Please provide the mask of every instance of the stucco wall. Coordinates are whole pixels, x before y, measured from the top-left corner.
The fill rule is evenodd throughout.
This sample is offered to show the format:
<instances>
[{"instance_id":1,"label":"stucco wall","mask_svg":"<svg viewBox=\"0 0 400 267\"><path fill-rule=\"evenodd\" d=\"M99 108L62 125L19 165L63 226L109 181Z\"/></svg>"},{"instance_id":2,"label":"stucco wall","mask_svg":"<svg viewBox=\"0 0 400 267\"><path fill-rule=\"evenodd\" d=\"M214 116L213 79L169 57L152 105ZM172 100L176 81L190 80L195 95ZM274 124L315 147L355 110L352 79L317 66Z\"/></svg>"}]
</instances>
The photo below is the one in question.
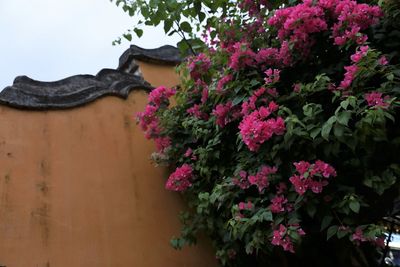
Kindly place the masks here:
<instances>
[{"instance_id":1,"label":"stucco wall","mask_svg":"<svg viewBox=\"0 0 400 267\"><path fill-rule=\"evenodd\" d=\"M152 143L145 139L133 119L133 114L142 110L146 102L147 94L143 91L133 91L126 101L116 97L105 97L85 106L68 110L50 111L26 111L0 106L0 264L9 267L68 267L74 266L97 267L128 267L133 266L144 267L163 266L180 267L215 266L213 252L208 243L177 252L169 246L171 236L179 234L180 224L176 216L185 207L179 195L165 190L164 185L166 174L164 169L154 167L149 158L154 148ZM152 66L146 63L142 71L146 80L154 85L165 84L169 87L178 83L172 68Z\"/></svg>"}]
</instances>

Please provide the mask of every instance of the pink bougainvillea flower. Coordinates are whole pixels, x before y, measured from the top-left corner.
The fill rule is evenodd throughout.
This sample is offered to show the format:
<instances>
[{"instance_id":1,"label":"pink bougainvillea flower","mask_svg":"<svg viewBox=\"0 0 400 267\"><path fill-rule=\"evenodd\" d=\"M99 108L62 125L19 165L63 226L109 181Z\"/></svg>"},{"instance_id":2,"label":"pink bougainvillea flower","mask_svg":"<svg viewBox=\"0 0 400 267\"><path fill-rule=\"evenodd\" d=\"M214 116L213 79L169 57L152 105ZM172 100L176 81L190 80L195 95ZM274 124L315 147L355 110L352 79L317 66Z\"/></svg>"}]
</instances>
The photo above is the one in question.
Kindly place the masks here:
<instances>
[{"instance_id":1,"label":"pink bougainvillea flower","mask_svg":"<svg viewBox=\"0 0 400 267\"><path fill-rule=\"evenodd\" d=\"M232 179L233 184L238 186L242 189L246 189L250 187L250 184L247 178L247 173L243 170L239 172L239 177L236 177Z\"/></svg>"},{"instance_id":2,"label":"pink bougainvillea flower","mask_svg":"<svg viewBox=\"0 0 400 267\"><path fill-rule=\"evenodd\" d=\"M216 124L222 128L226 126L231 121L235 120L241 116L240 107L236 106L233 106L232 102L228 101L227 103L223 104L218 104L211 113L216 117Z\"/></svg>"},{"instance_id":3,"label":"pink bougainvillea flower","mask_svg":"<svg viewBox=\"0 0 400 267\"><path fill-rule=\"evenodd\" d=\"M387 102L389 99L389 97L383 97L383 94L380 92L373 91L375 92L366 93L364 96L364 97L367 102L368 106L376 108L380 108L387 109L390 105L391 104Z\"/></svg>"},{"instance_id":4,"label":"pink bougainvillea flower","mask_svg":"<svg viewBox=\"0 0 400 267\"><path fill-rule=\"evenodd\" d=\"M225 85L231 81L232 81L233 77L233 75L229 74L224 76L218 81L216 89L216 91L219 93L223 92Z\"/></svg>"},{"instance_id":5,"label":"pink bougainvillea flower","mask_svg":"<svg viewBox=\"0 0 400 267\"><path fill-rule=\"evenodd\" d=\"M267 107L263 107L250 113L250 114L244 116L243 119L239 125L240 132L243 142L246 144L250 151L257 151L262 144L269 139L274 135L283 135L285 131L285 123L282 117L272 118L268 118L271 113L275 111L279 107L274 102L270 102L270 103ZM246 114L246 113L253 105L250 99L248 103L243 103L242 108L242 113Z\"/></svg>"},{"instance_id":6,"label":"pink bougainvillea flower","mask_svg":"<svg viewBox=\"0 0 400 267\"><path fill-rule=\"evenodd\" d=\"M303 195L308 189L317 194L321 193L324 187L328 185L328 178L337 176L336 170L330 165L318 159L314 164L304 161L297 162L293 163L298 173L290 177L289 180L293 185L295 190L299 195Z\"/></svg>"},{"instance_id":7,"label":"pink bougainvillea flower","mask_svg":"<svg viewBox=\"0 0 400 267\"><path fill-rule=\"evenodd\" d=\"M233 52L231 55L229 65L230 68L236 71L238 71L243 68L250 66L252 66L255 64L255 60L256 54L250 49L248 44L237 42L233 47Z\"/></svg>"},{"instance_id":8,"label":"pink bougainvillea flower","mask_svg":"<svg viewBox=\"0 0 400 267\"><path fill-rule=\"evenodd\" d=\"M176 168L176 169L169 177L165 185L166 189L174 191L183 191L190 187L192 184L191 182L193 177L193 173L192 175L193 170L191 166L187 164L183 164L181 167Z\"/></svg>"},{"instance_id":9,"label":"pink bougainvillea flower","mask_svg":"<svg viewBox=\"0 0 400 267\"><path fill-rule=\"evenodd\" d=\"M294 253L294 247L291 239L287 233L287 229L284 225L280 224L278 229L273 231L273 235L271 243L276 246L280 246L286 251L288 251Z\"/></svg>"},{"instance_id":10,"label":"pink bougainvillea flower","mask_svg":"<svg viewBox=\"0 0 400 267\"><path fill-rule=\"evenodd\" d=\"M285 211L285 206L288 201L283 195L278 195L271 199L271 202L270 209L272 213L280 213Z\"/></svg>"},{"instance_id":11,"label":"pink bougainvillea flower","mask_svg":"<svg viewBox=\"0 0 400 267\"><path fill-rule=\"evenodd\" d=\"M247 203L245 202L241 202L238 204L239 210L252 210L254 206L252 202L251 201L247 201Z\"/></svg>"},{"instance_id":12,"label":"pink bougainvillea flower","mask_svg":"<svg viewBox=\"0 0 400 267\"><path fill-rule=\"evenodd\" d=\"M265 165L261 167L261 169L254 175L250 175L248 176L248 180L250 185L256 185L260 193L269 185L269 177L271 174L275 174L277 172L277 168L275 167L265 166Z\"/></svg>"},{"instance_id":13,"label":"pink bougainvillea flower","mask_svg":"<svg viewBox=\"0 0 400 267\"><path fill-rule=\"evenodd\" d=\"M196 56L192 57L188 59L189 63L188 62L188 67L191 77L196 80L201 78L202 76L208 72L211 66L211 61L205 54L201 53Z\"/></svg>"},{"instance_id":14,"label":"pink bougainvillea flower","mask_svg":"<svg viewBox=\"0 0 400 267\"><path fill-rule=\"evenodd\" d=\"M388 65L389 63L389 62L385 56L381 56L378 60L378 63L383 66Z\"/></svg>"}]
</instances>

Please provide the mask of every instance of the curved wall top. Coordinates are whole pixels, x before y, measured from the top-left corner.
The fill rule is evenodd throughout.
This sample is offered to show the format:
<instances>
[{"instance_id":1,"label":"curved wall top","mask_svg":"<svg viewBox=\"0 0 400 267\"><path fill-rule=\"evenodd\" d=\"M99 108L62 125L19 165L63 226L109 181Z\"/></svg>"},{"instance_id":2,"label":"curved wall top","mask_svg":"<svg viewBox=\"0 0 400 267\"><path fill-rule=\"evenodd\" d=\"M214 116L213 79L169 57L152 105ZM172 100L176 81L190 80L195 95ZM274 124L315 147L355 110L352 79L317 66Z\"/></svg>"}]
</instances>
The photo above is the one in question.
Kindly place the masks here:
<instances>
[{"instance_id":1,"label":"curved wall top","mask_svg":"<svg viewBox=\"0 0 400 267\"><path fill-rule=\"evenodd\" d=\"M116 70L110 69L103 69L96 75L78 75L52 82L45 82L37 81L25 76L20 76L15 79L13 85L6 87L0 93L0 104L16 108L38 110L65 109L84 105L101 97L109 95L116 96L126 99L128 95L132 90L139 89L148 91L153 88L152 84L145 80L139 67L141 62L159 65L161 69L165 69L166 65L170 67L179 63L180 59L178 49L172 46L164 46L154 49L145 49L132 45L129 49L124 52L119 61L119 65ZM160 78L160 72L157 76Z\"/></svg>"}]
</instances>

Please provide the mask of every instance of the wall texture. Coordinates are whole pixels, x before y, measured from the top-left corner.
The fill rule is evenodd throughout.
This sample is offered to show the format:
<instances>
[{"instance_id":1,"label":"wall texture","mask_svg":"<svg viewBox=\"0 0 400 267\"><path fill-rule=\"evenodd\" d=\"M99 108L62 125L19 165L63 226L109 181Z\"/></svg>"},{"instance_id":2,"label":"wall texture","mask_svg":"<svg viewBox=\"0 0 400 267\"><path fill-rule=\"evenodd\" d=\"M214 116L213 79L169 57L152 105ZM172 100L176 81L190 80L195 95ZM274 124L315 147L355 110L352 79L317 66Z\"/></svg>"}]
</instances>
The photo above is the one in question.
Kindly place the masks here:
<instances>
[{"instance_id":1,"label":"wall texture","mask_svg":"<svg viewBox=\"0 0 400 267\"><path fill-rule=\"evenodd\" d=\"M154 167L149 158L154 148L152 143L146 140L133 119L133 113L143 110L148 94L143 90L133 90L126 100L111 96L101 98L87 105L64 110L38 111L20 110L5 106L0 107L0 266L15 267L69 267L73 266L98 267L162 267L199 267L216 265L210 244L204 242L195 247L176 251L169 246L171 236L179 234L180 226L177 215L185 206L179 195L165 190L164 185L167 174L164 169ZM178 83L172 67L143 63L143 76L154 87L162 83L171 86Z\"/></svg>"}]
</instances>

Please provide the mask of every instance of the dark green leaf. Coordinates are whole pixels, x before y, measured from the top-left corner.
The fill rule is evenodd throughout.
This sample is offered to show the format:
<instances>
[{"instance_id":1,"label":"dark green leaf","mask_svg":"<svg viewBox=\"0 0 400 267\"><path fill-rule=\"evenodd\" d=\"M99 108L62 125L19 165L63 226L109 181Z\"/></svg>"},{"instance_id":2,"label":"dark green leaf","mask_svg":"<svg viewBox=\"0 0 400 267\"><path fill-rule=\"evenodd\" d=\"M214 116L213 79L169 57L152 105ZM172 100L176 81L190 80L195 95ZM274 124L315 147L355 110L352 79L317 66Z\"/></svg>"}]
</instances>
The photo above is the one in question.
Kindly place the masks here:
<instances>
[{"instance_id":1,"label":"dark green leaf","mask_svg":"<svg viewBox=\"0 0 400 267\"><path fill-rule=\"evenodd\" d=\"M333 217L328 215L324 217L321 223L321 231L323 230L329 226L333 219Z\"/></svg>"},{"instance_id":2,"label":"dark green leaf","mask_svg":"<svg viewBox=\"0 0 400 267\"><path fill-rule=\"evenodd\" d=\"M185 32L190 33L192 32L192 28L190 24L187 22L185 21L180 24L180 28Z\"/></svg>"},{"instance_id":3,"label":"dark green leaf","mask_svg":"<svg viewBox=\"0 0 400 267\"><path fill-rule=\"evenodd\" d=\"M336 225L332 225L334 226L329 227L327 231L327 240L328 240L337 233L338 229L338 226Z\"/></svg>"}]
</instances>

